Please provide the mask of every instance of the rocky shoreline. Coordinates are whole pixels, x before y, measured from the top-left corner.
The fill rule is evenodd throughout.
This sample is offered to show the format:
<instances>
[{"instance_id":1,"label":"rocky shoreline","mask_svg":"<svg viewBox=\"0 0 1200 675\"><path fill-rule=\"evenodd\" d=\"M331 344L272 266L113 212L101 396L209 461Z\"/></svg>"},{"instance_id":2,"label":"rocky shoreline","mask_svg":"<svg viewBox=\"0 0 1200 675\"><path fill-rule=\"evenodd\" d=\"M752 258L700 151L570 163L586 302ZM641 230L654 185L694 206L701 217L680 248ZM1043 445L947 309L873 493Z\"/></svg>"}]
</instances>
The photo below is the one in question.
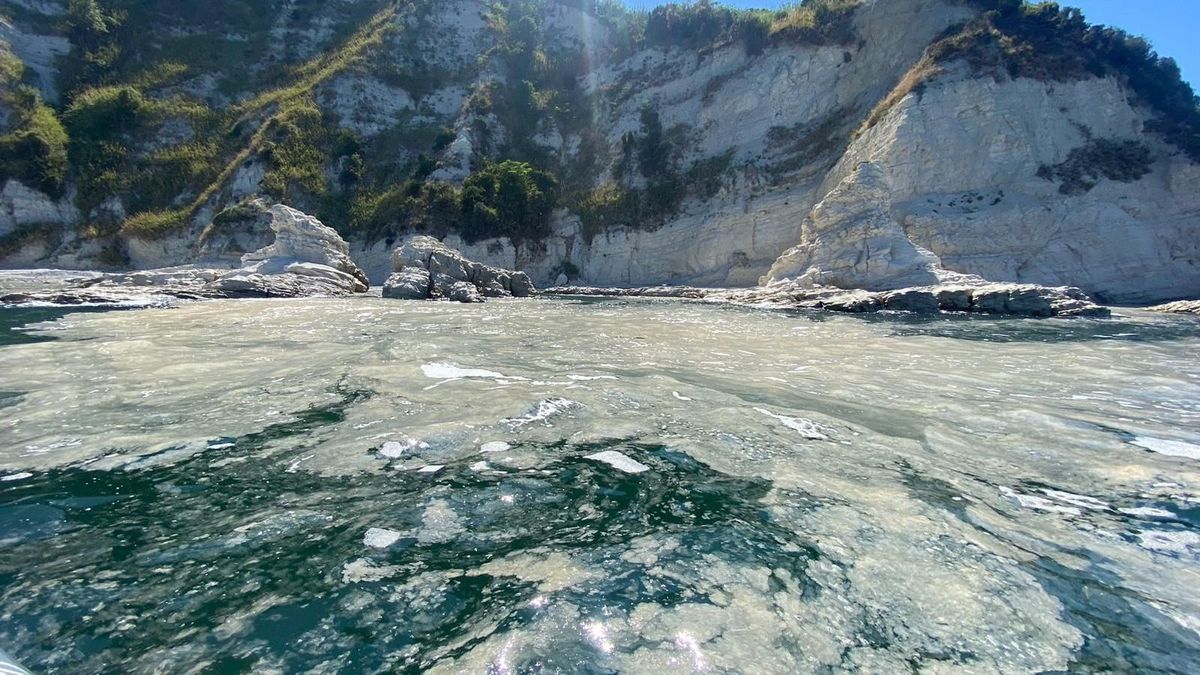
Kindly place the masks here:
<instances>
[{"instance_id":1,"label":"rocky shoreline","mask_svg":"<svg viewBox=\"0 0 1200 675\"><path fill-rule=\"evenodd\" d=\"M349 297L368 292L368 278L350 257L348 244L333 230L312 217L283 205L259 205L258 216L274 235L274 243L241 256L239 268L197 265L125 273L67 272L50 270L0 273L0 304L12 306L168 306L181 301L245 298ZM870 290L826 284L833 277L847 277L869 285L881 279L857 274L853 264L805 261L803 275L764 279L761 286L749 288L703 288L688 286L625 288L559 285L542 292L549 295L693 299L749 306L830 311L844 313L902 312L919 314L962 313L1023 317L1108 317L1112 313L1078 288L990 282L978 277L951 272L916 252L907 266L892 265L883 281L916 278L934 283ZM380 289L383 298L406 300L444 300L476 304L493 298L526 298L539 294L527 273L495 267L470 260L459 251L430 236L412 236L400 241L391 254L392 273ZM1183 301L1151 308L1162 312L1200 314L1200 301ZM853 248L848 242L834 249Z\"/></svg>"},{"instance_id":2,"label":"rocky shoreline","mask_svg":"<svg viewBox=\"0 0 1200 675\"><path fill-rule=\"evenodd\" d=\"M806 287L793 282L783 282L763 287L743 289L706 289L691 287L655 287L623 289L569 286L546 289L545 293L559 295L619 297L684 298L745 305L818 310L857 314L890 311L924 314L949 313L969 313L1032 317L1109 317L1112 311L1093 302L1081 290L1068 287L1052 288L1033 285L1001 283L974 285L951 284L883 291L852 290L823 287Z\"/></svg>"}]
</instances>

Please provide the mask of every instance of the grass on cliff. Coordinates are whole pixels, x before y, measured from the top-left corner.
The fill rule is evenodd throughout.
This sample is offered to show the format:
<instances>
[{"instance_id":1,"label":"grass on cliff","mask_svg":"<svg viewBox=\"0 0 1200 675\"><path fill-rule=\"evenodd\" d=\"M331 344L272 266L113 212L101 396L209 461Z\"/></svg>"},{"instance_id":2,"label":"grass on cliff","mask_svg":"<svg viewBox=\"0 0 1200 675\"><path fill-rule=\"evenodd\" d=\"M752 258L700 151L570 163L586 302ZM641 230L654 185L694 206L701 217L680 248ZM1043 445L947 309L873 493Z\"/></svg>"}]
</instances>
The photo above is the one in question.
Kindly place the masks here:
<instances>
[{"instance_id":1,"label":"grass on cliff","mask_svg":"<svg viewBox=\"0 0 1200 675\"><path fill-rule=\"evenodd\" d=\"M233 108L226 117L237 118L232 131L256 124L256 128L240 148L219 168L212 171L214 177L187 206L146 211L131 218L121 227L122 234L147 239L160 238L187 226L192 216L224 187L240 167L253 156L268 149L268 160L273 170L269 173L267 187L285 196L293 185L312 187L323 181L323 157L318 156L319 150L304 143L313 131L315 107L308 98L316 87L358 61L369 47L379 44L386 32L394 28L396 15L403 3L392 2L370 19L337 50L318 56L295 70L296 79L288 85L267 91Z\"/></svg>"}]
</instances>

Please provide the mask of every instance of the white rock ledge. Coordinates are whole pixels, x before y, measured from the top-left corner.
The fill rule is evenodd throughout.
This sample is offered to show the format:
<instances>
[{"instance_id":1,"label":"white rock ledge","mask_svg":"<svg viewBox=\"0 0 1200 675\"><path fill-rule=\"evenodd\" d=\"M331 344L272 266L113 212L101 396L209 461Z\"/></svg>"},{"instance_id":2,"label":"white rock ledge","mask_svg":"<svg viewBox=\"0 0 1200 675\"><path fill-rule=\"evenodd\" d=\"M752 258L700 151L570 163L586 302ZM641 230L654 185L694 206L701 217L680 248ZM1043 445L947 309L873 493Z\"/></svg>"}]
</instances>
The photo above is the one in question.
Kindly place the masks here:
<instances>
[{"instance_id":1,"label":"white rock ledge","mask_svg":"<svg viewBox=\"0 0 1200 675\"><path fill-rule=\"evenodd\" d=\"M1069 287L1054 288L1027 284L985 283L974 285L951 284L878 291L811 286L796 281L784 281L761 287L742 289L705 289L690 287L606 288L571 286L546 289L544 293L554 295L702 299L707 301L769 307L823 310L847 313L865 313L892 311L926 314L944 313L969 313L1037 317L1107 317L1111 313L1108 309L1093 302L1080 289Z\"/></svg>"}]
</instances>

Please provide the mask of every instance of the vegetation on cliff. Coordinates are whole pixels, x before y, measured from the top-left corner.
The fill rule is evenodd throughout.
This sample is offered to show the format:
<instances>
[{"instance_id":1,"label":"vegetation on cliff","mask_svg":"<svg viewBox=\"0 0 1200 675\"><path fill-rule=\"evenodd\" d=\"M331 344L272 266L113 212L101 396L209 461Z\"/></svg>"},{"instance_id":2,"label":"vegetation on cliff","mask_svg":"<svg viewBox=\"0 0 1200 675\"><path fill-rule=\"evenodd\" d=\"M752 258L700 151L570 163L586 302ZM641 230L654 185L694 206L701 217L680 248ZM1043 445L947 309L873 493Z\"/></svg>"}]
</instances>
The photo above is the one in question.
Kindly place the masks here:
<instances>
[{"instance_id":1,"label":"vegetation on cliff","mask_svg":"<svg viewBox=\"0 0 1200 675\"><path fill-rule=\"evenodd\" d=\"M1090 77L1116 77L1122 81L1136 97L1136 102L1153 110L1156 115L1148 127L1187 154L1193 161L1200 162L1200 99L1184 79L1174 59L1159 56L1145 39L1108 26L1089 24L1080 10L1050 2L1032 4L1016 0L961 0L985 11L977 18L948 32L947 36L930 46L923 57L869 117L866 126L872 126L909 92L918 91L949 62L965 61L975 73L995 77L1026 78L1049 82L1073 81Z\"/></svg>"},{"instance_id":2,"label":"vegetation on cliff","mask_svg":"<svg viewBox=\"0 0 1200 675\"><path fill-rule=\"evenodd\" d=\"M212 214L234 199L228 188L245 172L261 176L261 192L310 211L346 233L382 238L408 231L533 240L546 234L552 209L564 205L580 216L588 237L615 226L658 227L691 199L712 198L735 162L732 152L706 157L690 154L702 129L664 125L653 105L642 111L638 127L616 143L596 129L604 114L639 89L636 76L618 90L598 90L587 83L599 59L617 63L645 49L697 52L696 59L732 46L753 57L773 48L795 44L844 48L848 60L859 41L854 20L862 0L805 0L780 10L739 10L708 1L666 4L648 12L631 11L617 0L508 0L485 3L477 57L453 64L424 51L434 16L449 6L436 0L364 0L348 3L229 0L146 2L139 0L70 0L58 18L13 8L16 19L69 39L73 50L58 63L61 103L49 106L29 84L22 63L0 51L0 108L8 111L0 135L0 178L12 177L56 197L72 194L92 236L158 237L196 224L197 214ZM977 74L1056 81L1111 75L1122 79L1141 104L1156 112L1150 128L1200 162L1200 106L1172 60L1158 57L1145 41L1107 27L1089 26L1077 10L1011 0L957 0L981 11L977 18L945 34L869 118L867 127L911 91L918 91L950 61L965 61ZM773 129L769 145L781 151L764 160L766 171L777 177L844 144L863 113L845 109L814 125ZM1102 146L1098 140L1045 173L1072 192L1109 175L1141 177L1142 157L1128 146ZM355 130L355 111L337 113L331 86L341 80L397 88L413 101L396 113L393 125L368 135ZM607 31L593 54L560 36L554 13L577 10L587 13ZM432 114L423 99L458 86L469 91L454 121Z\"/></svg>"}]
</instances>

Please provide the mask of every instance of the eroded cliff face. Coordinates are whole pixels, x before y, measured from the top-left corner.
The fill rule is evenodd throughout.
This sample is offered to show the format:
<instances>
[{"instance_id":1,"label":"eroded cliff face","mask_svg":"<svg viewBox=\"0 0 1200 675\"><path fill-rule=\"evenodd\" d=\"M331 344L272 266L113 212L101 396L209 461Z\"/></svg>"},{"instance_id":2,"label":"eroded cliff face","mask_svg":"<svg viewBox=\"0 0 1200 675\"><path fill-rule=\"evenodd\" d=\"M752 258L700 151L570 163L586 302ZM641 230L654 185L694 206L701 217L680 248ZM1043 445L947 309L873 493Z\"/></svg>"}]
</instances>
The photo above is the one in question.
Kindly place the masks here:
<instances>
[{"instance_id":1,"label":"eroded cliff face","mask_svg":"<svg viewBox=\"0 0 1200 675\"><path fill-rule=\"evenodd\" d=\"M868 0L853 14L853 41L847 44L773 44L757 54L736 43L699 49L649 47L629 54L616 49L609 25L578 9L549 2L542 30L555 53L578 53L586 74L570 82L573 99L591 107L585 124L547 113L525 130L478 100L509 76L494 55L497 40L476 0L432 3L427 13L397 12L395 25L361 61L313 84L312 98L322 111L361 138L368 161L417 162L435 133L450 134L435 146L429 179L460 184L476 165L521 133L576 190L620 182L632 189L646 188L643 176L617 176L629 136L641 133L641 111L653 108L672 143L671 158L685 182L686 197L656 222L605 222L600 228L573 202L556 211L547 237L514 245L507 237L467 242L452 232L435 232L471 259L499 267L525 269L540 286L560 281L619 286L666 284L745 286L808 274L798 261L821 260L830 234L813 231L814 207L828 201L887 203L876 222L898 245L861 248L861 266L907 268L913 255L933 257L947 271L999 281L1078 286L1109 302L1143 303L1200 295L1200 166L1145 128L1154 114L1115 76L1046 81L973 71L964 62L949 63L909 92L881 105L939 36L981 11L972 4L950 0ZM135 269L173 265L252 247L261 236L233 224L211 225L223 208L267 189L270 159L256 150L243 159L182 229L160 238L123 237L122 249ZM10 182L0 194L0 227L44 221L62 224L61 241L3 259L8 265L100 266L104 246L74 233L104 211L78 212L68 201L30 198L31 189ZM304 27L276 20L269 49L319 55L338 25L319 16ZM389 253L397 235L350 231L351 255L376 284L391 272ZM1113 179L1088 164L1091 150L1125 142L1146 150L1145 168ZM198 72L174 87L219 105L229 102L213 77ZM344 158L323 168L333 182L344 169ZM849 181L865 162L871 165L871 181ZM119 212L126 206L116 198L104 207ZM795 247L812 249L799 259Z\"/></svg>"}]
</instances>

